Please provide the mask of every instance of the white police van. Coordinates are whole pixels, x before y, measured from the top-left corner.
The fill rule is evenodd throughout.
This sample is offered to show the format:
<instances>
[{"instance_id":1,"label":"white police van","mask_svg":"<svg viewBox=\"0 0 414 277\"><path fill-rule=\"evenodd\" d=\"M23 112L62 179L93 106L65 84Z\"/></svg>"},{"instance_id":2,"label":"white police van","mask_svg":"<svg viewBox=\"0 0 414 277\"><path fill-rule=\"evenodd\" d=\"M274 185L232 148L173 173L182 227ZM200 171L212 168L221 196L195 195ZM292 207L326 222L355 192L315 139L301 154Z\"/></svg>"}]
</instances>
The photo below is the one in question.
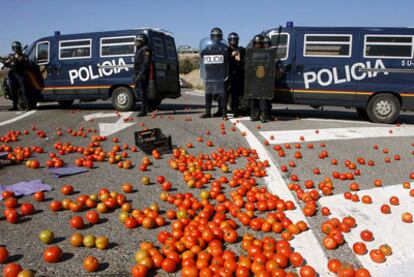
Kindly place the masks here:
<instances>
[{"instance_id":1,"label":"white police van","mask_svg":"<svg viewBox=\"0 0 414 277\"><path fill-rule=\"evenodd\" d=\"M94 101L100 99L111 99L115 109L123 111L132 109L135 103L141 97L134 92L133 67L135 49L134 40L138 34L146 34L149 40L149 46L153 52L150 76L149 93L148 99L150 108L155 109L166 98L178 98L180 94L178 58L174 39L170 33L160 29L141 28L136 29L63 35L56 31L54 36L44 37L33 42L26 52L31 60L35 61L40 67L44 80L44 86L38 100L42 102L51 101L57 101L64 107L70 107L75 100L86 101Z\"/></svg>"}]
</instances>

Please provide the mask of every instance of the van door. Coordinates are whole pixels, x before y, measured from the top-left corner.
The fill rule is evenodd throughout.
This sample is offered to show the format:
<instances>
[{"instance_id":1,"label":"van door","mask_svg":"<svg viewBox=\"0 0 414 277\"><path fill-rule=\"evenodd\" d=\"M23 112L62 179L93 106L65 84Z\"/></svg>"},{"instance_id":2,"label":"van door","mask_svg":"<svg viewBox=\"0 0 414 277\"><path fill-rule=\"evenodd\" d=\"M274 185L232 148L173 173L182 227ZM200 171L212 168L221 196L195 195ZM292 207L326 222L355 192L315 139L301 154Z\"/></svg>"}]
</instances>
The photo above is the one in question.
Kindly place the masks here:
<instances>
[{"instance_id":1,"label":"van door","mask_svg":"<svg viewBox=\"0 0 414 277\"><path fill-rule=\"evenodd\" d=\"M296 41L294 71L294 102L300 104L307 104L316 106L327 105L354 106L356 95L356 83L351 81L350 70L354 62L353 55L358 55L358 50L355 44L353 46L353 40L358 40L357 34L351 32L341 31L335 32L317 31L306 31L298 30L295 35Z\"/></svg>"},{"instance_id":2,"label":"van door","mask_svg":"<svg viewBox=\"0 0 414 277\"><path fill-rule=\"evenodd\" d=\"M91 99L96 99L99 93L98 84L99 86L99 76L96 61L93 57L92 44L92 38L87 38L85 39L74 39L60 40L58 43L58 50L57 57L52 65L54 73L55 94L57 100Z\"/></svg>"},{"instance_id":3,"label":"van door","mask_svg":"<svg viewBox=\"0 0 414 277\"><path fill-rule=\"evenodd\" d=\"M54 46L54 41L47 40L43 40L36 43L34 51L34 58L39 67L41 73L44 80L44 88L41 94L43 100L55 100L55 93L53 87L51 87L53 82L54 77L54 73L51 66L52 54L51 49L51 45Z\"/></svg>"},{"instance_id":4,"label":"van door","mask_svg":"<svg viewBox=\"0 0 414 277\"><path fill-rule=\"evenodd\" d=\"M295 56L294 47L294 39L291 39L291 36L295 36L293 30L291 33L282 31L279 38L279 30L275 30L267 34L271 40L272 48L277 48L276 74L275 87L275 91L274 98L277 103L293 103L293 86L294 73L292 64L293 62L293 57Z\"/></svg>"}]
</instances>

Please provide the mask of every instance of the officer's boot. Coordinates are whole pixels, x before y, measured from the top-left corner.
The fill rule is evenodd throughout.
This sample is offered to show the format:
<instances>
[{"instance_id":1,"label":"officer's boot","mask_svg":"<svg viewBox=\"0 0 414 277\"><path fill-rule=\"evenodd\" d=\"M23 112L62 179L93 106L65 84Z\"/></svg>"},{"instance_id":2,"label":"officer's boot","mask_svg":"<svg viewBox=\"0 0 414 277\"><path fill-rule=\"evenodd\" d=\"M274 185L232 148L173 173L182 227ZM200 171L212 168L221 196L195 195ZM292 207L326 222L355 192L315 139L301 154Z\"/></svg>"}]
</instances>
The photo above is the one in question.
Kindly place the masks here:
<instances>
[{"instance_id":1,"label":"officer's boot","mask_svg":"<svg viewBox=\"0 0 414 277\"><path fill-rule=\"evenodd\" d=\"M18 110L17 101L13 101L13 105L12 108L9 109L9 111L14 111Z\"/></svg>"},{"instance_id":2,"label":"officer's boot","mask_svg":"<svg viewBox=\"0 0 414 277\"><path fill-rule=\"evenodd\" d=\"M146 92L141 92L141 109L138 115L138 117L142 117L147 115L148 105L147 95Z\"/></svg>"},{"instance_id":3,"label":"officer's boot","mask_svg":"<svg viewBox=\"0 0 414 277\"><path fill-rule=\"evenodd\" d=\"M260 120L260 116L259 109L258 105L257 100L253 99L251 99L250 111L250 115L251 121L256 121Z\"/></svg>"},{"instance_id":4,"label":"officer's boot","mask_svg":"<svg viewBox=\"0 0 414 277\"><path fill-rule=\"evenodd\" d=\"M202 118L209 118L213 117L211 115L211 108L208 108L206 107L205 113L200 116Z\"/></svg>"}]
</instances>

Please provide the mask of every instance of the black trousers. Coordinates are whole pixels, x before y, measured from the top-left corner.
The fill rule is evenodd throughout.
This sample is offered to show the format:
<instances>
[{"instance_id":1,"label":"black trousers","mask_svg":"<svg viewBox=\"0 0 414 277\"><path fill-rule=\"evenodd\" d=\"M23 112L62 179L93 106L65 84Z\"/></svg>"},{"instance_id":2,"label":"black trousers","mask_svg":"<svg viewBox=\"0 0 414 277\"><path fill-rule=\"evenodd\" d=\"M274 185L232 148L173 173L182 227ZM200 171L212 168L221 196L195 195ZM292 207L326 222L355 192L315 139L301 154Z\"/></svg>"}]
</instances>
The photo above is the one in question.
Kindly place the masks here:
<instances>
[{"instance_id":1,"label":"black trousers","mask_svg":"<svg viewBox=\"0 0 414 277\"><path fill-rule=\"evenodd\" d=\"M271 114L271 108L272 108L271 104L271 100L265 99L251 99L250 102L251 116L252 118L256 118L260 116L261 114L265 119L269 119Z\"/></svg>"},{"instance_id":2,"label":"black trousers","mask_svg":"<svg viewBox=\"0 0 414 277\"><path fill-rule=\"evenodd\" d=\"M135 84L135 94L140 96L141 102L141 111L143 112L147 112L148 108L148 90L149 82L145 80L137 80Z\"/></svg>"},{"instance_id":3,"label":"black trousers","mask_svg":"<svg viewBox=\"0 0 414 277\"><path fill-rule=\"evenodd\" d=\"M10 80L11 88L11 96L13 103L13 107L17 107L20 99L22 106L23 104L23 108L30 108L30 99L28 94L29 92L26 86L25 79L25 74L23 73L10 72L9 76Z\"/></svg>"},{"instance_id":4,"label":"black trousers","mask_svg":"<svg viewBox=\"0 0 414 277\"><path fill-rule=\"evenodd\" d=\"M228 90L227 90L230 95L231 99L231 106L232 112L236 115L238 115L239 111L239 99L242 87L241 81L242 83L242 81L241 77L237 75L232 75L229 81L229 86ZM228 97L225 98L228 99Z\"/></svg>"},{"instance_id":5,"label":"black trousers","mask_svg":"<svg viewBox=\"0 0 414 277\"><path fill-rule=\"evenodd\" d=\"M211 114L211 111L213 99L215 95L214 94L206 93L205 94L205 108L206 114ZM218 111L220 111L226 113L226 97L225 93L224 93L217 95L218 99Z\"/></svg>"}]
</instances>

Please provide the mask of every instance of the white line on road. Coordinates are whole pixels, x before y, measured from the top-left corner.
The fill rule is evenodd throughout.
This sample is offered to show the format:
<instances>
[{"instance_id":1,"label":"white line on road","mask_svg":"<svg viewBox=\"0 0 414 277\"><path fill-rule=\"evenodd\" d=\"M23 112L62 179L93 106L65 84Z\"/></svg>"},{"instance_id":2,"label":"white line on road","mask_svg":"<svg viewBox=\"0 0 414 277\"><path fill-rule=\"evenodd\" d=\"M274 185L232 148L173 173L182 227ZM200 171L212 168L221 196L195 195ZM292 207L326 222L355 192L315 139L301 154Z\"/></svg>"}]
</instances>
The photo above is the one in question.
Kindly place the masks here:
<instances>
[{"instance_id":1,"label":"white line on road","mask_svg":"<svg viewBox=\"0 0 414 277\"><path fill-rule=\"evenodd\" d=\"M288 216L293 222L303 220L310 226L300 209L298 204L292 194L289 190L285 181L278 169L277 162L273 160L273 159L262 144L246 126L239 122L236 125L240 131L245 132L245 137L251 148L256 150L261 160L269 160L270 167L267 171L268 175L265 180L271 192L277 195L284 200L291 200L297 208L295 210L286 212ZM316 271L322 276L328 276L327 265L328 260L315 235L311 228L309 230L300 234L293 239L291 243L295 250L301 253L306 260L308 264L315 268ZM231 119L231 122L235 123L239 119Z\"/></svg>"},{"instance_id":2,"label":"white line on road","mask_svg":"<svg viewBox=\"0 0 414 277\"><path fill-rule=\"evenodd\" d=\"M312 121L331 122L351 123L360 124L374 125L381 126L396 126L393 124L385 124L375 123L364 120L343 120L333 119L315 118L301 118L300 120Z\"/></svg>"},{"instance_id":3,"label":"white line on road","mask_svg":"<svg viewBox=\"0 0 414 277\"><path fill-rule=\"evenodd\" d=\"M195 96L204 97L205 95L203 91L186 91L185 94Z\"/></svg>"},{"instance_id":4,"label":"white line on road","mask_svg":"<svg viewBox=\"0 0 414 277\"><path fill-rule=\"evenodd\" d=\"M318 129L318 134L315 129L294 130L276 131L264 131L259 133L271 144L277 144L301 142L300 137L303 136L305 142L318 141L359 139L385 137L405 137L414 136L414 126L409 126L406 125L398 127L361 127L339 128Z\"/></svg>"},{"instance_id":5,"label":"white line on road","mask_svg":"<svg viewBox=\"0 0 414 277\"><path fill-rule=\"evenodd\" d=\"M414 208L414 203L413 198L409 196L409 190L403 188L402 185L395 185L384 187L364 190L357 193L360 197L364 195L368 195L372 197L373 203L368 205L360 202L355 203L349 200L345 200L342 194L326 197L319 200L320 204L329 208L331 212L331 217L342 218L351 214L356 220L358 226L349 233L344 233L345 238L351 248L355 242L361 241L360 234L361 231L367 229L373 232L375 239L371 242L366 242L368 250L377 249L382 244L387 244L393 249L393 254L387 257L386 263L380 264L376 264L370 258L368 253L362 256L356 255L363 266L368 269L373 276L413 276L412 264L414 263L414 237L413 224L403 223L401 217L402 213L409 211L412 212ZM381 214L380 209L381 205L388 203L391 196L397 196L400 201L400 205L396 206L391 206L391 214Z\"/></svg>"},{"instance_id":6,"label":"white line on road","mask_svg":"<svg viewBox=\"0 0 414 277\"><path fill-rule=\"evenodd\" d=\"M0 126L3 126L8 124L13 123L17 121L27 117L35 113L37 111L35 110L31 110L33 111L29 111L22 114L18 116L11 119L7 120L3 122L0 122Z\"/></svg>"}]
</instances>

